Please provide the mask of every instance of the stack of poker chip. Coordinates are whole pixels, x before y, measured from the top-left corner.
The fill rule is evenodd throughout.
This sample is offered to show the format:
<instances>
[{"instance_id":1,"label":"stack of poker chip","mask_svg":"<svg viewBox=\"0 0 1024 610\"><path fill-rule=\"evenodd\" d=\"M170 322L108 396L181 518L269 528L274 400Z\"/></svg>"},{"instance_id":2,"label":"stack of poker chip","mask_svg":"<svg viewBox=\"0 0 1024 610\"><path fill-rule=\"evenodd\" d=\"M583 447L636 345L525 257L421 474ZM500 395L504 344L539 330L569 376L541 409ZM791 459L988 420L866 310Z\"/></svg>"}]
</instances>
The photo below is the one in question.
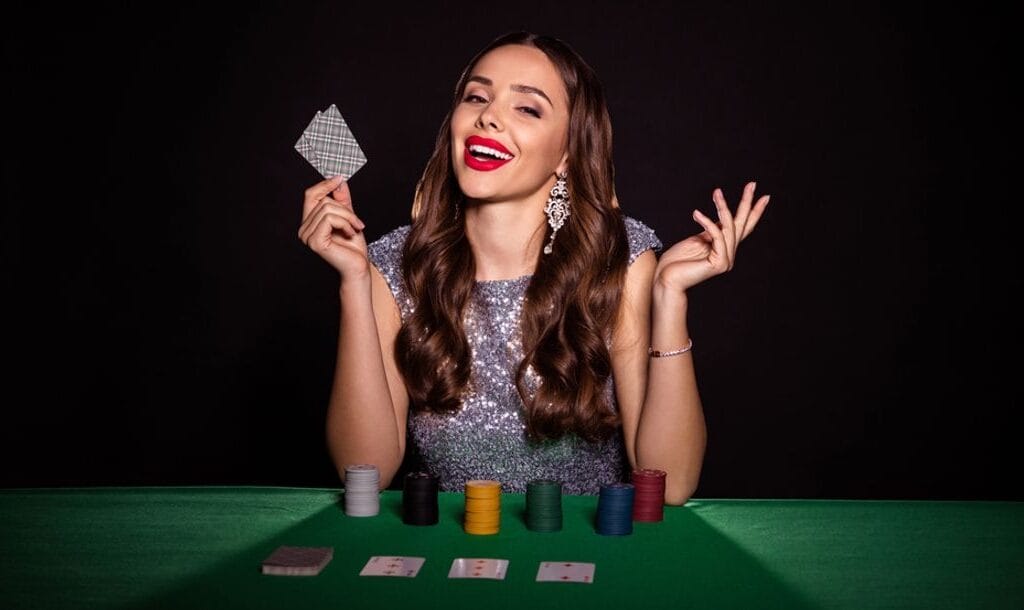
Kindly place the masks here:
<instances>
[{"instance_id":1,"label":"stack of poker chip","mask_svg":"<svg viewBox=\"0 0 1024 610\"><path fill-rule=\"evenodd\" d=\"M554 532L562 529L562 490L560 482L552 480L539 479L528 481L526 495L526 523L529 530L540 532Z\"/></svg>"},{"instance_id":2,"label":"stack of poker chip","mask_svg":"<svg viewBox=\"0 0 1024 610\"><path fill-rule=\"evenodd\" d=\"M625 535L632 534L633 528L633 509L635 489L631 483L613 483L601 486L598 499L598 505L596 519L596 530L599 535Z\"/></svg>"},{"instance_id":3,"label":"stack of poker chip","mask_svg":"<svg viewBox=\"0 0 1024 610\"><path fill-rule=\"evenodd\" d=\"M362 517L378 515L380 506L379 497L379 471L375 465L367 464L354 464L346 466L344 485L344 506L346 515Z\"/></svg>"},{"instance_id":4,"label":"stack of poker chip","mask_svg":"<svg viewBox=\"0 0 1024 610\"><path fill-rule=\"evenodd\" d=\"M663 520L663 514L666 471L651 469L640 469L632 472L632 483L635 488L635 495L633 511L633 520L641 522L658 522Z\"/></svg>"},{"instance_id":5,"label":"stack of poker chip","mask_svg":"<svg viewBox=\"0 0 1024 610\"><path fill-rule=\"evenodd\" d=\"M404 478L403 495L403 522L410 525L433 525L438 523L439 519L438 494L438 479L426 472L408 472Z\"/></svg>"},{"instance_id":6,"label":"stack of poker chip","mask_svg":"<svg viewBox=\"0 0 1024 610\"><path fill-rule=\"evenodd\" d=\"M464 527L465 532L470 534L483 535L497 534L500 528L501 485L498 481L490 480L470 480L465 483L465 504Z\"/></svg>"}]
</instances>

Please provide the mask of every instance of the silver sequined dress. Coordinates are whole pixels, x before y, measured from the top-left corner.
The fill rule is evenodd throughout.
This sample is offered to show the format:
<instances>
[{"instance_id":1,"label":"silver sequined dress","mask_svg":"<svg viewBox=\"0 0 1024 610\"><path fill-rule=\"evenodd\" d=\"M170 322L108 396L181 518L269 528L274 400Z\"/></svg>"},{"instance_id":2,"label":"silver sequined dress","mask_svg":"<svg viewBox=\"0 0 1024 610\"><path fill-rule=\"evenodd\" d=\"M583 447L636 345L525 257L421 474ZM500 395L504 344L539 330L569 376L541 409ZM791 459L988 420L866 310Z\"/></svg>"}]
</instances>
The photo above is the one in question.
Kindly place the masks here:
<instances>
[{"instance_id":1,"label":"silver sequined dress","mask_svg":"<svg viewBox=\"0 0 1024 610\"><path fill-rule=\"evenodd\" d=\"M522 357L519 324L524 297L531 275L508 280L476 281L463 322L471 353L471 380L464 394L462 407L456 413L442 414L410 411L408 422L408 443L423 469L438 477L442 491L463 491L466 480L491 479L501 481L503 491L525 493L527 482L534 479L560 480L565 494L597 494L602 484L627 480L627 462L621 433L614 434L606 441L591 444L572 434L553 441L533 442L526 438L522 402L515 385L515 372ZM403 321L410 314L413 305L405 288L401 270L402 249L411 227L406 225L391 231L369 245L369 259L386 279L398 304ZM625 217L631 264L645 249L661 250L662 244L652 229L637 219ZM614 406L614 382L610 380L605 389Z\"/></svg>"}]
</instances>

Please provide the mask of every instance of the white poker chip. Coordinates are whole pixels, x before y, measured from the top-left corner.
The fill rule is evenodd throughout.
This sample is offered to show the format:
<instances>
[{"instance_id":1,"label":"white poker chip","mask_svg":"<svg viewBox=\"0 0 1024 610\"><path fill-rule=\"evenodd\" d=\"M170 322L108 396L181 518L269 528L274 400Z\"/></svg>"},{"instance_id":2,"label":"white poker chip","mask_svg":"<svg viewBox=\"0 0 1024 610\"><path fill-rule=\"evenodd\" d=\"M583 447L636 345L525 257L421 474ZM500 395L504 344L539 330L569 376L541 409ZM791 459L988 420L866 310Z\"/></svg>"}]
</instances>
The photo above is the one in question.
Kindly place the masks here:
<instances>
[{"instance_id":1,"label":"white poker chip","mask_svg":"<svg viewBox=\"0 0 1024 610\"><path fill-rule=\"evenodd\" d=\"M347 515L359 517L374 516L379 514L380 507L379 470L375 465L367 464L353 464L346 466L344 485L345 489L344 496L345 511Z\"/></svg>"}]
</instances>

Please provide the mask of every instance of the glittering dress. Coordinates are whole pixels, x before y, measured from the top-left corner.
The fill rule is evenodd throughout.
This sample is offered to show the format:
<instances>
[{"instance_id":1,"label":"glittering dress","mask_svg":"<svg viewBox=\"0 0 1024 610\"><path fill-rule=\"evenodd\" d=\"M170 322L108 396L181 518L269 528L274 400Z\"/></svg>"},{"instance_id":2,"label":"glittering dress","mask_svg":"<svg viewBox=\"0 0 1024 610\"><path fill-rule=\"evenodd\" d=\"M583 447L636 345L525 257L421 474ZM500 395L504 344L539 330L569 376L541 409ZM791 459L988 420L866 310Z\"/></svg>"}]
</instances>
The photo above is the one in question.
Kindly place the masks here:
<instances>
[{"instance_id":1,"label":"glittering dress","mask_svg":"<svg viewBox=\"0 0 1024 610\"><path fill-rule=\"evenodd\" d=\"M462 407L454 413L439 414L410 410L408 421L408 445L414 452L420 467L438 477L441 491L462 491L466 480L493 479L501 482L503 491L523 493L528 481L541 478L561 481L566 494L597 494L602 484L625 480L627 462L621 430L603 442L591 443L571 434L556 440L539 442L527 440L523 418L523 403L515 386L515 374L522 356L519 323L524 297L531 275L508 280L476 281L463 320L464 328L471 351L471 380L464 394ZM369 258L388 282L404 320L409 316L413 305L404 284L401 268L402 249L411 227L406 225L391 231L369 245ZM647 249L661 250L662 244L652 229L640 221L627 216L625 220L630 251L629 264ZM614 382L610 379L604 390L615 408Z\"/></svg>"}]
</instances>

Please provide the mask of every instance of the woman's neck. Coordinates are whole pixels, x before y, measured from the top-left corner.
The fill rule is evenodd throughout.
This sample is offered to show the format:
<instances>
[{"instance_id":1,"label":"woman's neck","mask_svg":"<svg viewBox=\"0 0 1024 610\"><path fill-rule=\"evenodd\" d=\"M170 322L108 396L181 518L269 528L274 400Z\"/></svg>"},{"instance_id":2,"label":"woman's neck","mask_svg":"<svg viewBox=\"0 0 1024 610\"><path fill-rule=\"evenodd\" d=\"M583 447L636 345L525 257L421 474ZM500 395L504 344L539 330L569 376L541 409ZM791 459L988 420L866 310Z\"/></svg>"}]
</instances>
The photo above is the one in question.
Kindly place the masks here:
<instances>
[{"instance_id":1,"label":"woman's neck","mask_svg":"<svg viewBox=\"0 0 1024 610\"><path fill-rule=\"evenodd\" d=\"M465 206L465 231L474 255L477 281L512 279L533 274L545 233L546 218L542 210L535 205L512 202L498 203L482 203Z\"/></svg>"}]
</instances>

